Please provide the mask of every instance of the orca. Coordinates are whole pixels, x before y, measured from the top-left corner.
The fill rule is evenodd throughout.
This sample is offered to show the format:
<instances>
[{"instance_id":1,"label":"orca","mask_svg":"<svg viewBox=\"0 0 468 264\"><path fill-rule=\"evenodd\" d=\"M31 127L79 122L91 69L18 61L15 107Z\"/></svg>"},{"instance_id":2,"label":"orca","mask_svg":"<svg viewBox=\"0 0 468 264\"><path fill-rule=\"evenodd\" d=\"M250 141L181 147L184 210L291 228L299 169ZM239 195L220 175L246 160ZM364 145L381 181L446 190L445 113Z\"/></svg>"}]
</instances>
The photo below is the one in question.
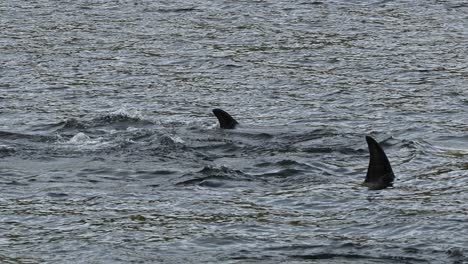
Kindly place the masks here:
<instances>
[{"instance_id":1,"label":"orca","mask_svg":"<svg viewBox=\"0 0 468 264\"><path fill-rule=\"evenodd\" d=\"M221 109L213 109L212 111L217 118L219 122L220 126L220 128L225 129L234 129L239 123L229 114L223 110Z\"/></svg>"},{"instance_id":2,"label":"orca","mask_svg":"<svg viewBox=\"0 0 468 264\"><path fill-rule=\"evenodd\" d=\"M379 143L374 139L370 136L366 136L370 157L369 158L369 164L366 177L362 185L366 186L372 190L379 190L384 189L388 187L392 187L395 177L392 168L388 159L385 153Z\"/></svg>"},{"instance_id":3,"label":"orca","mask_svg":"<svg viewBox=\"0 0 468 264\"><path fill-rule=\"evenodd\" d=\"M392 168L388 159L383 149L380 145L375 139L370 136L366 136L370 157L369 158L369 164L366 176L363 185L367 187L371 190L379 190L384 189L388 187L392 187L395 177ZM213 109L212 111L217 118L222 129L234 129L239 123L229 114L225 111L221 109Z\"/></svg>"}]
</instances>

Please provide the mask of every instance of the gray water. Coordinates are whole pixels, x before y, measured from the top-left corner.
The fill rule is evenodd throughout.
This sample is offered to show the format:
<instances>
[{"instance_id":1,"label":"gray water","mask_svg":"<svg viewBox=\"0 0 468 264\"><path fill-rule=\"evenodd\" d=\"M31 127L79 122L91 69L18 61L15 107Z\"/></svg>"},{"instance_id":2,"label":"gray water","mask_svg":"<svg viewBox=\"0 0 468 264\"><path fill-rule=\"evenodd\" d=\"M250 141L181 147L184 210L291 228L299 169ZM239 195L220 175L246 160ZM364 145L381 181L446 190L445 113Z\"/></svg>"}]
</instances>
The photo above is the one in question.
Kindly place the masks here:
<instances>
[{"instance_id":1,"label":"gray water","mask_svg":"<svg viewBox=\"0 0 468 264\"><path fill-rule=\"evenodd\" d=\"M460 0L434 1L118 1L32 1L0 1L0 263L440 263L468 263L468 117L468 3ZM366 174L368 155L365 134L375 137L386 151L397 178L393 188L373 192L360 185ZM227 110L242 124L238 130L221 130L211 111L214 107Z\"/></svg>"}]
</instances>

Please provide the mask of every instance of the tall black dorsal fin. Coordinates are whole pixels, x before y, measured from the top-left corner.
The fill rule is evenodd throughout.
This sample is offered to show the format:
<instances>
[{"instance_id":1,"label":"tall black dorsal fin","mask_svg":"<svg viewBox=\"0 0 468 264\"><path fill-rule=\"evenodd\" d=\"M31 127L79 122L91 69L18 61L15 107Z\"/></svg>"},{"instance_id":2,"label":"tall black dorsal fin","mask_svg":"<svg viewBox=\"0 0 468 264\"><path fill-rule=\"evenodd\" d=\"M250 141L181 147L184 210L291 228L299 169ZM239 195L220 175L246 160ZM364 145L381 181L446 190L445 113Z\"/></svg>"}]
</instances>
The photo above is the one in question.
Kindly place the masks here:
<instances>
[{"instance_id":1,"label":"tall black dorsal fin","mask_svg":"<svg viewBox=\"0 0 468 264\"><path fill-rule=\"evenodd\" d=\"M385 153L380 145L370 136L366 136L366 140L367 142L370 155L369 161L369 165L366 177L364 183L365 186L369 187L369 189L377 190L386 188L391 187L395 178L394 174L389 161Z\"/></svg>"},{"instance_id":2,"label":"tall black dorsal fin","mask_svg":"<svg viewBox=\"0 0 468 264\"><path fill-rule=\"evenodd\" d=\"M217 118L219 122L221 128L226 129L234 129L238 123L232 116L223 110L221 109L213 109L212 111Z\"/></svg>"}]
</instances>

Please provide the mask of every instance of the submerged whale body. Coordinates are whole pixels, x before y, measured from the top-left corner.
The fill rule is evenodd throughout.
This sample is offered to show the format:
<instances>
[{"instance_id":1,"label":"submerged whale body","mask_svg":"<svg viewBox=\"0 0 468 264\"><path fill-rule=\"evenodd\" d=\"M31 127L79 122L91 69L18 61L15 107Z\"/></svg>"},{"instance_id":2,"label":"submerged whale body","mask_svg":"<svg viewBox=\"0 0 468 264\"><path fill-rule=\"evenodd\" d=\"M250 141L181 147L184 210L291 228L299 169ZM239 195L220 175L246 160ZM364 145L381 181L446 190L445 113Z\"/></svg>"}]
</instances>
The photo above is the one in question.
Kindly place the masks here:
<instances>
[{"instance_id":1,"label":"submerged whale body","mask_svg":"<svg viewBox=\"0 0 468 264\"><path fill-rule=\"evenodd\" d=\"M388 159L385 153L382 148L376 140L369 136L366 136L366 139L368 146L370 156L369 160L369 164L366 177L363 185L367 186L369 189L376 190L384 189L392 186L395 178L392 168Z\"/></svg>"},{"instance_id":2,"label":"submerged whale body","mask_svg":"<svg viewBox=\"0 0 468 264\"><path fill-rule=\"evenodd\" d=\"M376 140L369 136L366 136L370 157L369 158L369 164L366 176L363 185L367 187L372 190L380 190L389 187L393 186L393 182L395 178L392 168L388 159L385 153L380 145ZM229 114L225 111L221 109L213 109L213 113L217 118L222 129L234 129L239 123Z\"/></svg>"},{"instance_id":3,"label":"submerged whale body","mask_svg":"<svg viewBox=\"0 0 468 264\"><path fill-rule=\"evenodd\" d=\"M234 129L239 123L229 114L223 110L221 109L213 109L212 111L217 118L222 129Z\"/></svg>"}]
</instances>

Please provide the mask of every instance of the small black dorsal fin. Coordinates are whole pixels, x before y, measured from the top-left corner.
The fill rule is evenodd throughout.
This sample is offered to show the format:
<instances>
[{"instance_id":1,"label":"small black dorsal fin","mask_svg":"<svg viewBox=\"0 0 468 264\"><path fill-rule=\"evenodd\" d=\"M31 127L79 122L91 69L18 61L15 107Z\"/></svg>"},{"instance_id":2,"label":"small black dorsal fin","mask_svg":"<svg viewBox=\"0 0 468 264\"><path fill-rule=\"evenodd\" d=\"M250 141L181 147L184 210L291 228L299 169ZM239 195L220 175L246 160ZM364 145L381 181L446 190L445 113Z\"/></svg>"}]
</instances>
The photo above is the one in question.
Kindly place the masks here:
<instances>
[{"instance_id":1,"label":"small black dorsal fin","mask_svg":"<svg viewBox=\"0 0 468 264\"><path fill-rule=\"evenodd\" d=\"M370 156L369 161L369 165L366 177L363 185L375 190L384 189L392 186L395 178L394 174L389 161L385 153L379 143L369 136L366 136L366 139L368 146Z\"/></svg>"},{"instance_id":2,"label":"small black dorsal fin","mask_svg":"<svg viewBox=\"0 0 468 264\"><path fill-rule=\"evenodd\" d=\"M234 129L238 124L238 122L229 114L223 110L221 109L213 109L212 111L217 118L219 122L221 128L226 129Z\"/></svg>"}]
</instances>

